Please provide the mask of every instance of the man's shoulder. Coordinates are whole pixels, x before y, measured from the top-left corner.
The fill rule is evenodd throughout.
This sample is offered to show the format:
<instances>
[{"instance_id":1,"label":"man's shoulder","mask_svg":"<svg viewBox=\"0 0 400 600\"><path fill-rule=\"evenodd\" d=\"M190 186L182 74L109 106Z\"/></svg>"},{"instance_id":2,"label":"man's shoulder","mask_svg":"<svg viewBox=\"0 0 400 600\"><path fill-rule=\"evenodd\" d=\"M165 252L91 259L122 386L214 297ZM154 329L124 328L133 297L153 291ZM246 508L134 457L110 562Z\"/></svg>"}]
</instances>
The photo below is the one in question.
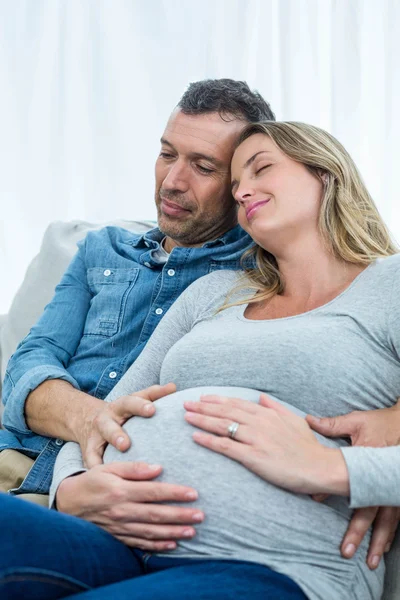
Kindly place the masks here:
<instances>
[{"instance_id":1,"label":"man's shoulder","mask_svg":"<svg viewBox=\"0 0 400 600\"><path fill-rule=\"evenodd\" d=\"M120 226L109 225L97 230L89 231L84 239L85 246L90 244L106 246L111 245L112 246L116 244L123 243L133 245L148 231L153 231L149 229L140 231L130 230Z\"/></svg>"}]
</instances>

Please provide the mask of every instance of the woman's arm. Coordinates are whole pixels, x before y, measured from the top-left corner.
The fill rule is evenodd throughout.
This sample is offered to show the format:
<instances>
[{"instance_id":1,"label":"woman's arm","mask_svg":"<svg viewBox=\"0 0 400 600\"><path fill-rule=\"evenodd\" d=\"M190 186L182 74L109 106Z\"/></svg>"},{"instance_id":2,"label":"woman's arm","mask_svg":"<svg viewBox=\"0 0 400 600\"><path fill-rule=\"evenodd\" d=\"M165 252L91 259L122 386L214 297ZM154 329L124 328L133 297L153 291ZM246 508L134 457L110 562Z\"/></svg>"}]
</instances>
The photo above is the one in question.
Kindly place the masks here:
<instances>
[{"instance_id":1,"label":"woman's arm","mask_svg":"<svg viewBox=\"0 0 400 600\"><path fill-rule=\"evenodd\" d=\"M341 449L347 468L350 491L350 506L354 508L372 506L395 506L400 507L400 446L382 448L360 447L350 447Z\"/></svg>"}]
</instances>

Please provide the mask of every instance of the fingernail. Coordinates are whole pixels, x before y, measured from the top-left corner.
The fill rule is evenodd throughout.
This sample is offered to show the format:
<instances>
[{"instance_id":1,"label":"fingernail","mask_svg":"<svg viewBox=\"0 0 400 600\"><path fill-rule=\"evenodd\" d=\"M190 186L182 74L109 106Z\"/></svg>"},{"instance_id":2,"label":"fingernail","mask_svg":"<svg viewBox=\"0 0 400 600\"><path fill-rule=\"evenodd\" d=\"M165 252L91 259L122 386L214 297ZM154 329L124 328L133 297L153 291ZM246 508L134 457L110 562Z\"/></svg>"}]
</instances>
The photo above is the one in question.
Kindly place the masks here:
<instances>
[{"instance_id":1,"label":"fingernail","mask_svg":"<svg viewBox=\"0 0 400 600\"><path fill-rule=\"evenodd\" d=\"M195 534L195 530L191 528L186 528L188 529L184 529L182 533L184 537L193 537Z\"/></svg>"},{"instance_id":2,"label":"fingernail","mask_svg":"<svg viewBox=\"0 0 400 600\"><path fill-rule=\"evenodd\" d=\"M152 404L146 404L144 407L144 411L147 415L148 414L152 412L154 408Z\"/></svg>"},{"instance_id":3,"label":"fingernail","mask_svg":"<svg viewBox=\"0 0 400 600\"><path fill-rule=\"evenodd\" d=\"M386 545L384 551L385 553L389 552L390 548L391 548L391 544L390 543L386 543L388 544Z\"/></svg>"},{"instance_id":4,"label":"fingernail","mask_svg":"<svg viewBox=\"0 0 400 600\"><path fill-rule=\"evenodd\" d=\"M161 465L157 464L149 464L148 467L150 470L156 470L160 469Z\"/></svg>"},{"instance_id":5,"label":"fingernail","mask_svg":"<svg viewBox=\"0 0 400 600\"><path fill-rule=\"evenodd\" d=\"M356 546L354 544L350 543L345 547L344 552L345 556L350 557L352 557L354 554L356 550Z\"/></svg>"},{"instance_id":6,"label":"fingernail","mask_svg":"<svg viewBox=\"0 0 400 600\"><path fill-rule=\"evenodd\" d=\"M378 566L380 561L380 557L378 555L374 555L371 560L370 563L372 568L376 568Z\"/></svg>"},{"instance_id":7,"label":"fingernail","mask_svg":"<svg viewBox=\"0 0 400 600\"><path fill-rule=\"evenodd\" d=\"M174 543L168 543L166 546L166 548L171 550L176 548L176 544Z\"/></svg>"},{"instance_id":8,"label":"fingernail","mask_svg":"<svg viewBox=\"0 0 400 600\"><path fill-rule=\"evenodd\" d=\"M189 500L195 500L199 497L198 496L197 492L193 491L192 491L185 493L185 498Z\"/></svg>"},{"instance_id":9,"label":"fingernail","mask_svg":"<svg viewBox=\"0 0 400 600\"><path fill-rule=\"evenodd\" d=\"M203 521L204 517L203 513L196 513L192 516L192 520L198 522L199 522Z\"/></svg>"},{"instance_id":10,"label":"fingernail","mask_svg":"<svg viewBox=\"0 0 400 600\"><path fill-rule=\"evenodd\" d=\"M125 438L121 436L117 438L116 443L118 447L122 446L125 440Z\"/></svg>"}]
</instances>

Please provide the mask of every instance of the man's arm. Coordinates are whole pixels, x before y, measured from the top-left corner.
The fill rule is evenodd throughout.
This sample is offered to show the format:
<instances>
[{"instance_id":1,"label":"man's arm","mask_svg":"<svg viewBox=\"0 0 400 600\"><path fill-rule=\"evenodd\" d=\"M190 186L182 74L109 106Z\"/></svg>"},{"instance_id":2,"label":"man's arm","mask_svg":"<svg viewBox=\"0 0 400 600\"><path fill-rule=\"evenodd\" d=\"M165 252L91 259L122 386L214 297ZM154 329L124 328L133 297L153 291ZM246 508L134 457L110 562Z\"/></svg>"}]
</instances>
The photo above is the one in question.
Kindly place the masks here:
<instances>
[{"instance_id":1,"label":"man's arm","mask_svg":"<svg viewBox=\"0 0 400 600\"><path fill-rule=\"evenodd\" d=\"M66 381L56 379L45 381L28 395L25 405L25 418L28 428L41 435L71 441L79 442L83 439L82 432L83 426L97 416L98 412L104 407L104 402L76 389Z\"/></svg>"},{"instance_id":2,"label":"man's arm","mask_svg":"<svg viewBox=\"0 0 400 600\"><path fill-rule=\"evenodd\" d=\"M5 406L3 417L4 426L15 433L24 435L31 432L32 425L38 424L38 433L48 436L69 439L75 437L71 425L71 413L66 411L66 402L71 401L78 412L77 419L82 409L79 401L88 400L88 396L80 392L78 383L67 370L70 359L74 355L82 337L91 299L91 294L86 282L86 266L84 260L84 245L80 249L71 262L60 283L56 288L54 297L46 307L42 316L19 346L8 363L3 388L3 402ZM26 413L25 402L32 392L32 401ZM62 395L62 400L57 400L58 393ZM37 393L34 391L44 384Z\"/></svg>"}]
</instances>

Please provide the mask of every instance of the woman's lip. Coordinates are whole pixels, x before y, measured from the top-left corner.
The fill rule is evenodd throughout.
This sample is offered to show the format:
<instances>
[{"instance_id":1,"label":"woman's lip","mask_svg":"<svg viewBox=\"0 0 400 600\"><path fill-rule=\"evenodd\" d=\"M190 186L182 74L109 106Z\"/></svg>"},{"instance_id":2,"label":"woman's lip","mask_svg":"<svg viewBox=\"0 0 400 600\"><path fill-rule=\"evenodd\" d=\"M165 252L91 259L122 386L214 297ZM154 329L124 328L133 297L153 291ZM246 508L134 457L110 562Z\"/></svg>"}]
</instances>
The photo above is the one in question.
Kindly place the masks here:
<instances>
[{"instance_id":1,"label":"woman's lip","mask_svg":"<svg viewBox=\"0 0 400 600\"><path fill-rule=\"evenodd\" d=\"M257 210L259 208L264 205L270 201L270 198L268 199L252 203L246 209L246 217L249 221L254 214Z\"/></svg>"},{"instance_id":2,"label":"woman's lip","mask_svg":"<svg viewBox=\"0 0 400 600\"><path fill-rule=\"evenodd\" d=\"M188 210L175 203L165 199L166 198L161 198L161 207L163 212L171 216L178 216L191 211Z\"/></svg>"}]
</instances>

